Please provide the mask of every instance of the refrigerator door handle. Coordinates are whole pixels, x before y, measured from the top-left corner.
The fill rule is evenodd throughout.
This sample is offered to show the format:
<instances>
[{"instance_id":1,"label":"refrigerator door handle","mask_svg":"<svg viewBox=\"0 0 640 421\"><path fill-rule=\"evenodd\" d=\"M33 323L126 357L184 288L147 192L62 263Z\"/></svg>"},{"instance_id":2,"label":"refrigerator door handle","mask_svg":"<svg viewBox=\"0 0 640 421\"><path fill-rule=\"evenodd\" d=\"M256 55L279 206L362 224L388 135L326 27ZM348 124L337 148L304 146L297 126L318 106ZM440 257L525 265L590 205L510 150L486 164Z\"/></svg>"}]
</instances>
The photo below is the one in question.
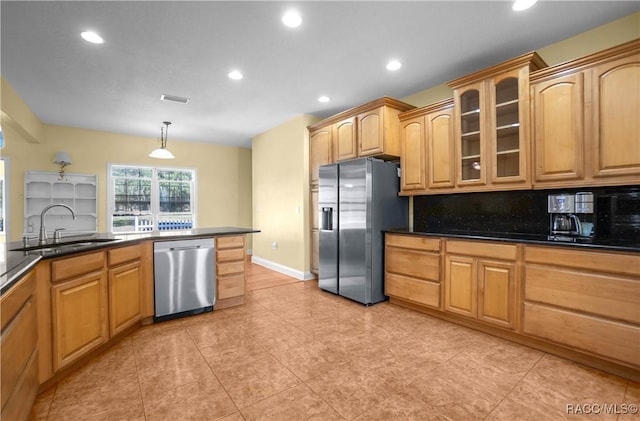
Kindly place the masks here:
<instances>
[{"instance_id":1,"label":"refrigerator door handle","mask_svg":"<svg viewBox=\"0 0 640 421\"><path fill-rule=\"evenodd\" d=\"M322 207L321 210L321 225L320 230L325 231L333 231L333 208L331 207Z\"/></svg>"}]
</instances>

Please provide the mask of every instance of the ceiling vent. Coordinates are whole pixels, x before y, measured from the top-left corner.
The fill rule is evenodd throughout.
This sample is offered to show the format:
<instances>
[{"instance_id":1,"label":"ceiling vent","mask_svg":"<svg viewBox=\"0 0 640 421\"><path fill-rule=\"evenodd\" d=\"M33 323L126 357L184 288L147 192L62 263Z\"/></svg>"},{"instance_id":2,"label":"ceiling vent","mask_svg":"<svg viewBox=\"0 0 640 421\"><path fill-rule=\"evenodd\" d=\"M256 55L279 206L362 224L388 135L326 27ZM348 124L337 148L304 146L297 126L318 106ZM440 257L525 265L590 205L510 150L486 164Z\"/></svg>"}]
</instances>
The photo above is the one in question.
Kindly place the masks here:
<instances>
[{"instance_id":1,"label":"ceiling vent","mask_svg":"<svg viewBox=\"0 0 640 421\"><path fill-rule=\"evenodd\" d=\"M189 98L172 95L166 94L162 94L160 99L164 101L186 104L188 103L190 99Z\"/></svg>"}]
</instances>

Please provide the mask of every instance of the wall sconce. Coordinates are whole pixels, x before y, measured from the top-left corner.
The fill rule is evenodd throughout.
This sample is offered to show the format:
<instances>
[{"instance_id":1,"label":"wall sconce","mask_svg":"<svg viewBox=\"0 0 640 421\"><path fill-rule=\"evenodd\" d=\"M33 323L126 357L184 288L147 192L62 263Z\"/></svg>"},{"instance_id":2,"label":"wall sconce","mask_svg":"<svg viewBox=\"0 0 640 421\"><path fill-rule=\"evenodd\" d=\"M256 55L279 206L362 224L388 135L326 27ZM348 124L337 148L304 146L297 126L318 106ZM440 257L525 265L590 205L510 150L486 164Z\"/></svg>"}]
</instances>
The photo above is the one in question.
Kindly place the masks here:
<instances>
[{"instance_id":1,"label":"wall sconce","mask_svg":"<svg viewBox=\"0 0 640 421\"><path fill-rule=\"evenodd\" d=\"M166 148L167 139L168 135L168 126L172 123L170 122L166 121L162 123L165 125L165 128L161 127L161 135L159 139L161 144L160 148L154 149L149 155L149 157L161 159L175 159L174 155Z\"/></svg>"},{"instance_id":2,"label":"wall sconce","mask_svg":"<svg viewBox=\"0 0 640 421\"><path fill-rule=\"evenodd\" d=\"M60 179L61 181L64 177L65 171L65 167L66 167L72 164L71 158L67 152L57 152L55 156L54 163L59 165L60 167L59 172Z\"/></svg>"}]
</instances>

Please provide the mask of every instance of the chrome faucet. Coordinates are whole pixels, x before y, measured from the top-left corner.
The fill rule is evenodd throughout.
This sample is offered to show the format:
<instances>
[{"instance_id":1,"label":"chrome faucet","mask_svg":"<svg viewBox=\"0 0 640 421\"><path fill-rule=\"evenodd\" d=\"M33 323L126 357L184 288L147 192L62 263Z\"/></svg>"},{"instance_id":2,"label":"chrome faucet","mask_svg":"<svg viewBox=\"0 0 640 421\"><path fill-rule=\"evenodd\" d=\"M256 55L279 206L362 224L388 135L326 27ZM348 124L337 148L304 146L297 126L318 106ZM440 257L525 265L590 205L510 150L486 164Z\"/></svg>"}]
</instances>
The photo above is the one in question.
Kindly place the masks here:
<instances>
[{"instance_id":1,"label":"chrome faucet","mask_svg":"<svg viewBox=\"0 0 640 421\"><path fill-rule=\"evenodd\" d=\"M72 215L74 220L77 219L75 212L71 207L65 204L58 203L56 204L52 204L47 206L43 209L41 213L39 238L38 245L45 245L47 242L47 238L45 226L44 222L47 211L55 207L62 207L66 208L70 211Z\"/></svg>"}]
</instances>

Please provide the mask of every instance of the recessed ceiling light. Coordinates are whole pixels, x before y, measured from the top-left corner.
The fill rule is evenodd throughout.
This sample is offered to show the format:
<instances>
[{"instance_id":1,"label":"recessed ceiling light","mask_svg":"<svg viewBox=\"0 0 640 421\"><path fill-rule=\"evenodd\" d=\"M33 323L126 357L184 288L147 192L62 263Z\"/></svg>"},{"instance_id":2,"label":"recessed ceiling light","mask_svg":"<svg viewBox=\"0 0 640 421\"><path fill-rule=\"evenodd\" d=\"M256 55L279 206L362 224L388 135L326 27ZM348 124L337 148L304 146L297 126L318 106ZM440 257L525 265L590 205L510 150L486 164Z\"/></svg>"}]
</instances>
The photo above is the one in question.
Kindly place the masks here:
<instances>
[{"instance_id":1,"label":"recessed ceiling light","mask_svg":"<svg viewBox=\"0 0 640 421\"><path fill-rule=\"evenodd\" d=\"M397 60L392 60L388 62L386 66L386 69L390 71L395 71L401 68L402 66L401 62L400 62Z\"/></svg>"},{"instance_id":2,"label":"recessed ceiling light","mask_svg":"<svg viewBox=\"0 0 640 421\"><path fill-rule=\"evenodd\" d=\"M105 42L104 41L97 33L90 31L86 31L81 33L81 37L87 41L91 43L97 44L101 44Z\"/></svg>"},{"instance_id":3,"label":"recessed ceiling light","mask_svg":"<svg viewBox=\"0 0 640 421\"><path fill-rule=\"evenodd\" d=\"M515 0L513 5L512 8L514 11L520 11L525 10L533 6L537 1L538 0Z\"/></svg>"},{"instance_id":4,"label":"recessed ceiling light","mask_svg":"<svg viewBox=\"0 0 640 421\"><path fill-rule=\"evenodd\" d=\"M236 70L234 70L230 72L229 71L228 76L229 78L235 80L240 80L244 77L242 73Z\"/></svg>"},{"instance_id":5,"label":"recessed ceiling light","mask_svg":"<svg viewBox=\"0 0 640 421\"><path fill-rule=\"evenodd\" d=\"M299 13L293 10L290 10L285 13L282 18L282 21L285 26L293 28L300 26L302 22L302 19Z\"/></svg>"},{"instance_id":6,"label":"recessed ceiling light","mask_svg":"<svg viewBox=\"0 0 640 421\"><path fill-rule=\"evenodd\" d=\"M318 101L322 103L326 103L330 101L330 98L327 96L320 96L318 99Z\"/></svg>"}]
</instances>

